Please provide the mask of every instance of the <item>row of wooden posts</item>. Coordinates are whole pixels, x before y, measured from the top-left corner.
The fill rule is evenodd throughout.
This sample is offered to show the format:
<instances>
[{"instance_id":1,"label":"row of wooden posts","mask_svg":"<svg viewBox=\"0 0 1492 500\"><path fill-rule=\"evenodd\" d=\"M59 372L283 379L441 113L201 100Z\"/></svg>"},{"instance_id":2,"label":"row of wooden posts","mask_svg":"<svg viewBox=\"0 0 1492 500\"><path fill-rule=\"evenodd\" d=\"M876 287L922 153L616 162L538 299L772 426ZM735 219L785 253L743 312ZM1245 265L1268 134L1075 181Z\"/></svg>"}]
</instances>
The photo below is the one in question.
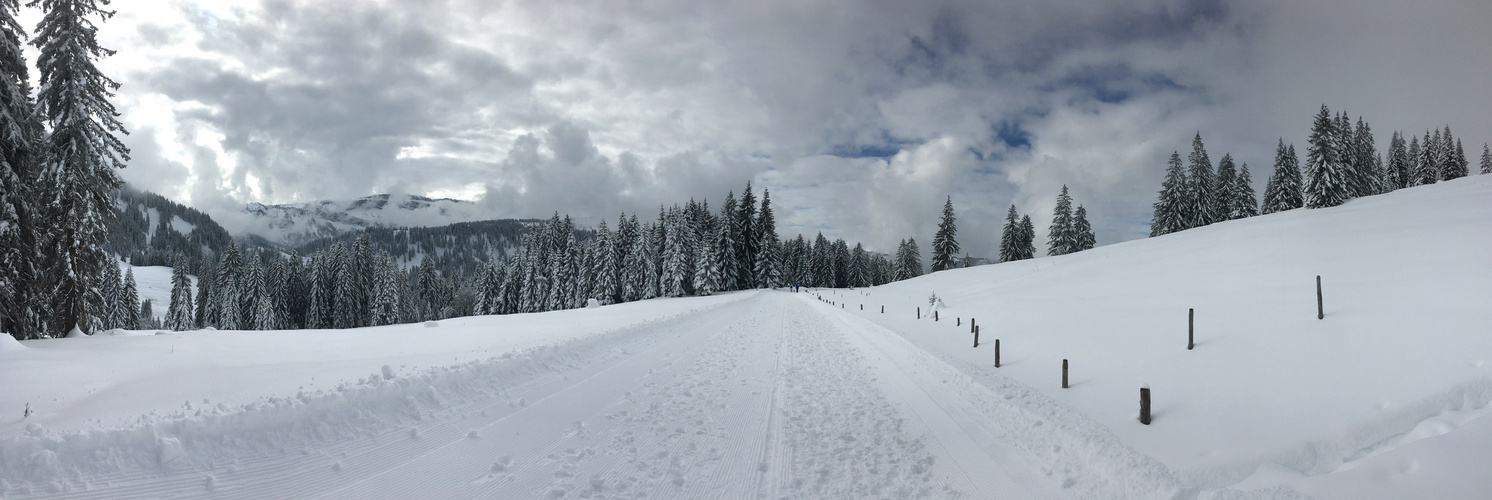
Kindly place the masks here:
<instances>
[{"instance_id":1,"label":"row of wooden posts","mask_svg":"<svg viewBox=\"0 0 1492 500\"><path fill-rule=\"evenodd\" d=\"M1150 409L1151 405L1151 391L1147 384L1140 387L1140 412L1139 419L1142 424L1149 425L1151 421ZM1188 333L1187 350L1195 350L1195 331L1194 326L1195 308L1188 308ZM1316 294L1318 310L1318 320L1324 319L1324 309L1321 276L1316 275ZM1064 358L1062 362L1062 389L1069 389L1069 360ZM973 347L978 349L980 330L975 318L971 317L970 330L973 335ZM996 338L994 342L994 367L999 368L1001 364L1000 357L1000 339ZM916 318L921 319L921 308L917 305L916 312ZM934 321L938 321L938 310L933 310ZM961 317L956 317L956 325L961 326ZM880 311L883 315L886 307L882 305ZM819 297L821 301L832 303ZM859 309L864 310L863 302Z\"/></svg>"}]
</instances>

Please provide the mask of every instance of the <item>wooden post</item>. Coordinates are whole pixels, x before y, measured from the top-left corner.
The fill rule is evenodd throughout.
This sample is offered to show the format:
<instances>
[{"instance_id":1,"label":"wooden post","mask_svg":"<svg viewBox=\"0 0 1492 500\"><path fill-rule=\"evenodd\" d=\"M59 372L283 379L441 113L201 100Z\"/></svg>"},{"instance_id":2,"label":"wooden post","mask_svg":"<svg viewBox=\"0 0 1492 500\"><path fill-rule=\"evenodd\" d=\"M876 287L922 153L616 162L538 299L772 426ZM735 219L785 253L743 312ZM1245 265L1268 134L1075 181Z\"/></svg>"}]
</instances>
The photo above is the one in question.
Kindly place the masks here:
<instances>
[{"instance_id":1,"label":"wooden post","mask_svg":"<svg viewBox=\"0 0 1492 500\"><path fill-rule=\"evenodd\" d=\"M972 317L971 318L971 329L976 328L977 324L976 323L976 319Z\"/></svg>"},{"instance_id":2,"label":"wooden post","mask_svg":"<svg viewBox=\"0 0 1492 500\"><path fill-rule=\"evenodd\" d=\"M1062 388L1066 389L1069 388L1068 377L1068 371L1069 363L1067 359L1063 359L1062 368Z\"/></svg>"},{"instance_id":3,"label":"wooden post","mask_svg":"<svg viewBox=\"0 0 1492 500\"><path fill-rule=\"evenodd\" d=\"M920 306L918 306L917 309L917 319L920 319Z\"/></svg>"},{"instance_id":4,"label":"wooden post","mask_svg":"<svg viewBox=\"0 0 1492 500\"><path fill-rule=\"evenodd\" d=\"M1189 308L1188 333L1188 345L1187 350L1194 350L1194 309Z\"/></svg>"},{"instance_id":5,"label":"wooden post","mask_svg":"<svg viewBox=\"0 0 1492 500\"><path fill-rule=\"evenodd\" d=\"M994 344L995 358L995 362L994 366L997 368L1000 367L1000 340L996 339Z\"/></svg>"},{"instance_id":6,"label":"wooden post","mask_svg":"<svg viewBox=\"0 0 1492 500\"><path fill-rule=\"evenodd\" d=\"M1140 387L1140 414L1139 419L1142 424L1149 425L1151 421L1151 412L1150 389L1148 385Z\"/></svg>"},{"instance_id":7,"label":"wooden post","mask_svg":"<svg viewBox=\"0 0 1492 500\"><path fill-rule=\"evenodd\" d=\"M1322 297L1321 278L1318 274L1316 277L1316 282L1318 310L1318 320L1324 319L1324 313Z\"/></svg>"},{"instance_id":8,"label":"wooden post","mask_svg":"<svg viewBox=\"0 0 1492 500\"><path fill-rule=\"evenodd\" d=\"M881 311L880 311L883 315L884 313L884 305L881 306Z\"/></svg>"},{"instance_id":9,"label":"wooden post","mask_svg":"<svg viewBox=\"0 0 1492 500\"><path fill-rule=\"evenodd\" d=\"M961 317L956 317L956 326L961 326Z\"/></svg>"},{"instance_id":10,"label":"wooden post","mask_svg":"<svg viewBox=\"0 0 1492 500\"><path fill-rule=\"evenodd\" d=\"M860 310L864 311L864 307L863 304L860 304Z\"/></svg>"},{"instance_id":11,"label":"wooden post","mask_svg":"<svg viewBox=\"0 0 1492 500\"><path fill-rule=\"evenodd\" d=\"M979 346L979 333L977 327L974 332L974 343L973 347L976 348Z\"/></svg>"},{"instance_id":12,"label":"wooden post","mask_svg":"<svg viewBox=\"0 0 1492 500\"><path fill-rule=\"evenodd\" d=\"M935 310L934 313L934 318L935 322L938 321L939 317L939 311Z\"/></svg>"}]
</instances>

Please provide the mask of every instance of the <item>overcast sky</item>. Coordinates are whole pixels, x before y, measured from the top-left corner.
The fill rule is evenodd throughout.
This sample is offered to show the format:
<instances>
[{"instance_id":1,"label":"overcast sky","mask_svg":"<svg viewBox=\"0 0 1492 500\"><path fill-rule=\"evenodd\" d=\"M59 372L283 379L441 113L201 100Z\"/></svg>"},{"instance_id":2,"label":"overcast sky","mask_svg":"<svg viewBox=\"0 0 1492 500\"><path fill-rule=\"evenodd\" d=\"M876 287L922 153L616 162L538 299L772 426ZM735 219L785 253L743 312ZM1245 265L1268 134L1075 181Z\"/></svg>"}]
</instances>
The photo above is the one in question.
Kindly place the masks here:
<instances>
[{"instance_id":1,"label":"overcast sky","mask_svg":"<svg viewBox=\"0 0 1492 500\"><path fill-rule=\"evenodd\" d=\"M655 214L658 206L708 197L714 209L729 189L739 192L748 180L772 193L780 234L839 237L885 252L910 235L927 249L945 196L951 196L959 215L959 242L974 256L994 256L1005 209L1013 203L1036 222L1042 242L1058 190L1065 184L1090 213L1101 245L1145 236L1166 158L1201 132L1214 163L1227 152L1248 165L1261 194L1279 137L1303 154L1309 121L1322 103L1368 120L1383 151L1393 130L1416 133L1449 124L1475 164L1492 132L1492 3L1485 0L1373 1L1179 1L1007 0L955 1L677 0L605 1L207 1L119 0L116 17L101 25L100 41L118 53L100 64L122 87L117 95L133 157L123 179L224 219L247 202L280 203L394 192L477 200L496 217L537 217L559 212L614 220L619 211Z\"/></svg>"}]
</instances>

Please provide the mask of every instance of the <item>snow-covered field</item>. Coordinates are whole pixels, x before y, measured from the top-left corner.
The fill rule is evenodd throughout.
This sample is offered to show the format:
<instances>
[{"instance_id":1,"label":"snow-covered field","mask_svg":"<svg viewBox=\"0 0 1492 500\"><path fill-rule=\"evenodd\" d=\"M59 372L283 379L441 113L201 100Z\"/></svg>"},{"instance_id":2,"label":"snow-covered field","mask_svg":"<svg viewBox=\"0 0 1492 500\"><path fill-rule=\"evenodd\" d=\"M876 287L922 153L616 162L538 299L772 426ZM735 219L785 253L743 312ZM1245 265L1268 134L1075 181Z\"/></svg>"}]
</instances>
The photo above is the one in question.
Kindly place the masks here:
<instances>
[{"instance_id":1,"label":"snow-covered field","mask_svg":"<svg viewBox=\"0 0 1492 500\"><path fill-rule=\"evenodd\" d=\"M946 272L872 289L750 292L536 314L453 319L430 325L282 332L128 332L122 335L0 343L0 497L647 498L1044 498L1486 498L1492 490L1492 418L1486 418L1492 398L1492 178L1475 177L1352 201L1343 207L1263 216L1070 255ZM1136 421L1140 385L1154 390L1153 424ZM1187 308L1196 309L1196 350L1186 350ZM1316 319L1315 275L1324 283L1325 319ZM1070 389L1060 388L1062 359L1071 362ZM981 325L981 345L974 349L969 318ZM933 322L927 299L934 292L942 299ZM998 337L1002 367L992 366Z\"/></svg>"}]
</instances>

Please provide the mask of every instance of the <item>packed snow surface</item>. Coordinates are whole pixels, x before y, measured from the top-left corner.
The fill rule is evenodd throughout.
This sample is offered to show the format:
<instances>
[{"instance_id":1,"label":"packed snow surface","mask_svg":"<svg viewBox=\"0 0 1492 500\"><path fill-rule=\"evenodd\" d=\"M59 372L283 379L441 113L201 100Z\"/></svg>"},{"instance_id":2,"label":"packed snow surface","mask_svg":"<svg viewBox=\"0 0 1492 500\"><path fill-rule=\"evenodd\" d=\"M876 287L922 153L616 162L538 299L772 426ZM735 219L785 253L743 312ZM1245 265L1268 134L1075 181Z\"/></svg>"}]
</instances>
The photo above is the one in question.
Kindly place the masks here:
<instances>
[{"instance_id":1,"label":"packed snow surface","mask_svg":"<svg viewBox=\"0 0 1492 500\"><path fill-rule=\"evenodd\" d=\"M1492 402L1492 262L1492 179L1475 177L1351 201L1343 207L1273 214L1064 256L948 271L872 289L745 292L532 314L465 318L365 329L258 332L116 332L112 335L19 342L0 339L0 497L9 498L213 497L218 498L946 498L1485 498L1491 489ZM1148 385L1153 394L1152 425L1138 423L1138 388ZM1325 318L1317 320L1315 276L1322 276ZM1187 350L1188 309L1195 310L1195 349ZM1069 388L1061 388L1061 361L1070 361Z\"/></svg>"}]
</instances>

